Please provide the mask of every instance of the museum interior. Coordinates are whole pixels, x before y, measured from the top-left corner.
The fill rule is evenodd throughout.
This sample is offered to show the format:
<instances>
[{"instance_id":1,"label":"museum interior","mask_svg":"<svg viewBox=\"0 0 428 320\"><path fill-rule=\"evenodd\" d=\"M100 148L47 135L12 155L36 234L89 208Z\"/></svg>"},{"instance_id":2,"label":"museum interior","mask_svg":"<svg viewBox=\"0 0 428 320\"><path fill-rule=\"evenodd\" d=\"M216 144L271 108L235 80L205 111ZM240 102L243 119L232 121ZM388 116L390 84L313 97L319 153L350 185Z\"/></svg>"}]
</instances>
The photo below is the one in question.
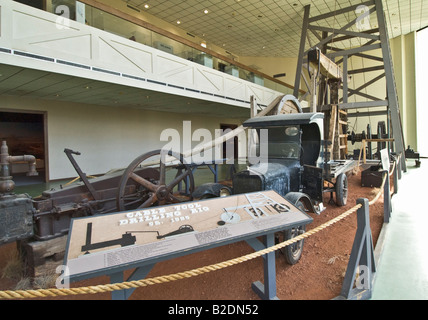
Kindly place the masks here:
<instances>
[{"instance_id":1,"label":"museum interior","mask_svg":"<svg viewBox=\"0 0 428 320\"><path fill-rule=\"evenodd\" d=\"M297 300L428 300L427 214L417 199L424 194L423 178L428 178L428 129L423 122L428 116L426 108L428 62L423 58L428 48L428 2L423 0L103 0L0 0L0 299L85 300L195 300L231 302L226 309L179 307L164 310L169 314L257 314L257 309L231 301Z\"/></svg>"}]
</instances>

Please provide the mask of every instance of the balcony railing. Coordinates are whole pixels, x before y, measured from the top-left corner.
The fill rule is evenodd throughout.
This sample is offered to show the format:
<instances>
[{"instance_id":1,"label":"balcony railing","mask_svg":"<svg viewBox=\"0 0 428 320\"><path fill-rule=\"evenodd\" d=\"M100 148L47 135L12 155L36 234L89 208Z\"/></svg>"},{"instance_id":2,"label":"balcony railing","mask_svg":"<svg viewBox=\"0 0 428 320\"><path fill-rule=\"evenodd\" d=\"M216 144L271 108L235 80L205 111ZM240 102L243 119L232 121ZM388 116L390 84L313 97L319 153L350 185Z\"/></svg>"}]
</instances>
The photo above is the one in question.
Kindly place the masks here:
<instances>
[{"instance_id":1,"label":"balcony railing","mask_svg":"<svg viewBox=\"0 0 428 320\"><path fill-rule=\"evenodd\" d=\"M279 95L291 93L293 87L222 56L211 50L150 25L135 17L122 13L111 7L99 8L74 1L64 0L33 1L44 3L43 11L11 0L0 0L0 53L2 57L2 63L57 73L154 91L248 108L252 95L263 108ZM116 11L112 13L105 10Z\"/></svg>"},{"instance_id":2,"label":"balcony railing","mask_svg":"<svg viewBox=\"0 0 428 320\"><path fill-rule=\"evenodd\" d=\"M166 52L174 55L203 65L239 78L285 94L293 94L293 87L290 85L237 62L214 51L188 40L150 24L134 16L125 13L97 1L89 0L76 1L72 0L48 0L46 3L46 10L53 13L120 36L125 38Z\"/></svg>"}]
</instances>

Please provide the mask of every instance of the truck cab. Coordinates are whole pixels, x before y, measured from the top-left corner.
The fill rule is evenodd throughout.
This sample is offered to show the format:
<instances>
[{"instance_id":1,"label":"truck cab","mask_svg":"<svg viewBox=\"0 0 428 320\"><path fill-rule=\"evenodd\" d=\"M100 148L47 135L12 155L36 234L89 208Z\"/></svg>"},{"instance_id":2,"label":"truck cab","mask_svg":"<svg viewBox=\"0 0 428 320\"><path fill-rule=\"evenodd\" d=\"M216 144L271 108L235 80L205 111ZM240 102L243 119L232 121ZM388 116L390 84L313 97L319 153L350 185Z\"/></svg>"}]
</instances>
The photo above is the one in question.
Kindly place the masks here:
<instances>
[{"instance_id":1,"label":"truck cab","mask_svg":"<svg viewBox=\"0 0 428 320\"><path fill-rule=\"evenodd\" d=\"M324 113L293 113L287 114L259 117L250 119L244 122L243 126L251 130L248 136L255 135L253 151L254 156L253 161L249 155L249 165L247 169L234 174L232 178L232 189L224 193L226 187L218 183L208 183L200 186L193 194L193 198L205 198L222 196L230 194L240 194L268 190L273 190L301 209L310 212L318 214L323 210L324 175Z\"/></svg>"},{"instance_id":2,"label":"truck cab","mask_svg":"<svg viewBox=\"0 0 428 320\"><path fill-rule=\"evenodd\" d=\"M273 190L296 204L300 200L309 211L318 212L316 206L318 202L322 202L323 186L323 168L324 164L323 149L323 130L324 113L295 113L289 114L270 116L250 119L244 122L243 126L254 130L257 134L255 147L259 162L250 166L245 170L233 175L233 193L237 194L254 192L264 190Z\"/></svg>"},{"instance_id":3,"label":"truck cab","mask_svg":"<svg viewBox=\"0 0 428 320\"><path fill-rule=\"evenodd\" d=\"M323 173L324 163L323 137L324 133L324 113L293 113L289 114L253 118L244 122L243 126L255 130L250 131L249 135L255 134L256 138L255 151L259 162L236 174L232 178L234 194L249 193L265 190L274 190L300 210L319 214L323 209L322 205L324 177ZM283 249L283 253L287 263L292 265L298 262L302 253L304 239ZM276 234L278 241L291 239L305 232L305 226L300 226Z\"/></svg>"}]
</instances>

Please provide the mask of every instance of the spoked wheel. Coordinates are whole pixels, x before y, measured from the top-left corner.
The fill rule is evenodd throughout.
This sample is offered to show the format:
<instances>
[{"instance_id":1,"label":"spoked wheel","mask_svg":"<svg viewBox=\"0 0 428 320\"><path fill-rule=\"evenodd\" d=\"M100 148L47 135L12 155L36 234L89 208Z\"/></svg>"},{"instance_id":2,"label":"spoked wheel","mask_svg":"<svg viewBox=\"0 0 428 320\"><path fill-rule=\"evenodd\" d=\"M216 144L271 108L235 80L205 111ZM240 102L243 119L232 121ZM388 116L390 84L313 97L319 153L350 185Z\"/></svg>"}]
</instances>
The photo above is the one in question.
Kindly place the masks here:
<instances>
[{"instance_id":1,"label":"spoked wheel","mask_svg":"<svg viewBox=\"0 0 428 320\"><path fill-rule=\"evenodd\" d=\"M156 150L142 155L135 159L127 168L121 178L119 185L117 199L117 206L120 211L144 208L154 205L164 205L174 203L178 203L192 200L191 194L194 190L194 181L191 167L184 163L183 155L170 151ZM143 175L137 174L143 168L150 168L158 172L157 179L148 178ZM177 192L176 188L182 181L187 187L187 192ZM126 190L131 186L134 185L137 192L130 195Z\"/></svg>"},{"instance_id":2,"label":"spoked wheel","mask_svg":"<svg viewBox=\"0 0 428 320\"><path fill-rule=\"evenodd\" d=\"M300 259L303 251L304 239L285 247L283 252L285 259L288 264L293 265L297 263ZM306 229L306 226L299 226L294 228L283 231L283 236L285 241L289 240L304 233ZM302 202L300 200L296 205L297 208L305 213L305 208Z\"/></svg>"}]
</instances>

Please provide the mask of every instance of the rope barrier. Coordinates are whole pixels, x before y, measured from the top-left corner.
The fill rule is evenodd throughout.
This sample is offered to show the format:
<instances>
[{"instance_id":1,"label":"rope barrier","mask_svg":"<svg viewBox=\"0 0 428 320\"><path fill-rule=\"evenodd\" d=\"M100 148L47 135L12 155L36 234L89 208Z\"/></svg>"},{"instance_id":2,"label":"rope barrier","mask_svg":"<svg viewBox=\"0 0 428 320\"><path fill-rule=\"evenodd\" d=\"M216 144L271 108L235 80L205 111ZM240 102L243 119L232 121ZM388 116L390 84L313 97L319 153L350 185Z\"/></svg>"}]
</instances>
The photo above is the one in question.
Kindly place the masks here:
<instances>
[{"instance_id":1,"label":"rope barrier","mask_svg":"<svg viewBox=\"0 0 428 320\"><path fill-rule=\"evenodd\" d=\"M162 276L134 281L128 281L120 283L91 286L75 288L60 288L25 290L12 290L0 291L0 299L14 299L37 298L87 294L95 294L142 287L185 279L214 271L219 270L248 261L278 250L307 238L348 217L362 207L361 203L348 210L335 218L323 224L300 235L271 247L233 259L218 263L183 272ZM375 198L370 201L369 205L376 203L381 195L387 178L390 174L386 174L381 187Z\"/></svg>"}]
</instances>

